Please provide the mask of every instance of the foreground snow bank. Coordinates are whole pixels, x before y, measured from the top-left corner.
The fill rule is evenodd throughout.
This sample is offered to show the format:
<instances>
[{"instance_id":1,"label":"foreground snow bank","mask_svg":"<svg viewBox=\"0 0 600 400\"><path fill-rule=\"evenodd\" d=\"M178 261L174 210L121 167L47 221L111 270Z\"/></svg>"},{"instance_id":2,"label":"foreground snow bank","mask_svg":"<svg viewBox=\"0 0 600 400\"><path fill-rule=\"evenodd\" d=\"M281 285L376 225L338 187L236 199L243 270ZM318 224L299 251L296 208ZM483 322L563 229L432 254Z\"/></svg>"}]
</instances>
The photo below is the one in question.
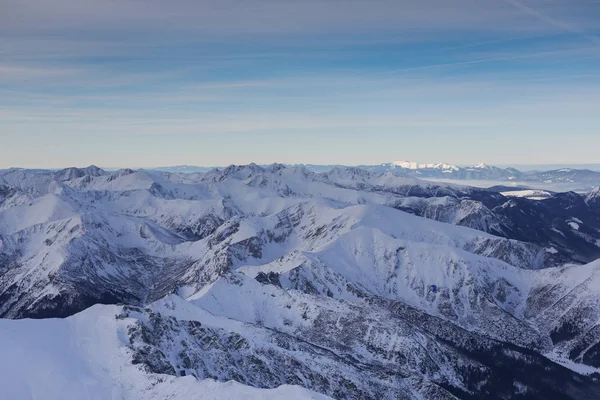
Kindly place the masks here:
<instances>
[{"instance_id":1,"label":"foreground snow bank","mask_svg":"<svg viewBox=\"0 0 600 400\"><path fill-rule=\"evenodd\" d=\"M284 386L270 390L253 388L234 382L223 383L210 380L197 381L193 376L179 377L147 373L131 362L130 352L125 345L128 321L115 318L119 311L119 306L95 306L66 319L23 320L0 320L0 383L3 398L25 400L31 399L58 400L69 400L184 399L188 400L261 399L327 399L327 397L296 386Z\"/></svg>"}]
</instances>

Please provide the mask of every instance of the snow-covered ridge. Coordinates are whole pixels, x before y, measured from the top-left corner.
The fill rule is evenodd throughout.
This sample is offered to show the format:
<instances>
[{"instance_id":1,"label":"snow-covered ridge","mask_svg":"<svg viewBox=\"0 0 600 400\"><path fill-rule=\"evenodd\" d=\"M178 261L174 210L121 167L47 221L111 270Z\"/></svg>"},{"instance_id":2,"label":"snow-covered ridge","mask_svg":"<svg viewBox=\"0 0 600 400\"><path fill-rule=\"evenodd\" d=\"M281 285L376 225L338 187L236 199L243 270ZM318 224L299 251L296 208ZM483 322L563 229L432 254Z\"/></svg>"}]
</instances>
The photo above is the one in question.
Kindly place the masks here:
<instances>
[{"instance_id":1,"label":"snow-covered ridge","mask_svg":"<svg viewBox=\"0 0 600 400\"><path fill-rule=\"evenodd\" d=\"M586 203L589 204L595 204L600 203L600 187L597 187L586 195Z\"/></svg>"},{"instance_id":2,"label":"snow-covered ridge","mask_svg":"<svg viewBox=\"0 0 600 400\"><path fill-rule=\"evenodd\" d=\"M350 231L366 228L379 230L392 237L433 245L443 245L497 258L520 268L538 268L556 265L566 252L549 253L544 250L549 245L514 242L490 234L509 236L515 228L480 202L467 199L473 194L489 196L467 187L439 184L395 175L388 172L380 174L356 168L337 168L325 173L314 173L303 167L287 167L278 164L266 167L251 164L246 166L231 166L201 174L175 174L159 172L125 170L106 172L94 167L41 172L9 171L0 175L0 181L10 195L0 203L0 226L2 257L9 266L0 282L0 291L8 296L0 307L1 315L14 316L54 312L63 315L95 301L117 299L138 302L156 298L173 287L191 285L198 289L217 278L220 273L251 257L254 264L269 263L280 257L299 251L318 251L333 242L343 240ZM502 195L491 195L493 204L502 204ZM28 276L28 287L21 283L22 276ZM475 228L479 231L454 226L447 223ZM412 216L398 210L406 211L429 219ZM367 236L376 235L375 231L364 231ZM77 273L83 266L85 274ZM102 294L94 284L105 290ZM57 273L62 279L54 280Z\"/></svg>"},{"instance_id":3,"label":"snow-covered ridge","mask_svg":"<svg viewBox=\"0 0 600 400\"><path fill-rule=\"evenodd\" d=\"M458 167L454 165L443 163L420 163L408 161L396 161L391 163L391 165L407 169L417 170L418 169L430 169L451 170L458 170Z\"/></svg>"},{"instance_id":4,"label":"snow-covered ridge","mask_svg":"<svg viewBox=\"0 0 600 400\"><path fill-rule=\"evenodd\" d=\"M520 197L527 198L533 200L541 200L549 198L553 195L550 192L542 190L519 190L517 191L511 191L501 192L502 195L508 197Z\"/></svg>"},{"instance_id":5,"label":"snow-covered ridge","mask_svg":"<svg viewBox=\"0 0 600 400\"><path fill-rule=\"evenodd\" d=\"M409 161L395 161L384 165L390 165L396 167L413 170L426 169L435 169L445 171L459 171L462 169L456 165L445 163L421 163ZM467 166L463 168L470 169L489 169L496 168L481 162L471 166Z\"/></svg>"},{"instance_id":6,"label":"snow-covered ridge","mask_svg":"<svg viewBox=\"0 0 600 400\"><path fill-rule=\"evenodd\" d=\"M324 400L329 398L300 387L284 385L276 389L259 389L231 381L224 383L210 379L198 380L192 376L178 377L166 374L149 373L138 365L134 365L126 334L133 324L131 319L117 317L121 312L118 307L98 305L66 319L26 320L0 320L0 351L3 355L0 365L0 377L3 398L25 400L66 400L143 399L154 400L175 399L208 400L246 399L251 400L276 399L305 400Z\"/></svg>"},{"instance_id":7,"label":"snow-covered ridge","mask_svg":"<svg viewBox=\"0 0 600 400\"><path fill-rule=\"evenodd\" d=\"M574 193L552 194L547 199L507 198L497 191L435 183L394 173L342 167L319 173L297 166L249 164L190 174L127 170L108 172L93 167L58 171L5 171L0 174L0 314L6 318L63 317L67 319L0 321L0 339L9 357L0 361L0 368L9 369L17 358L37 358L61 373L47 391L57 398L62 389L85 399L87 387L106 394L116 384L118 398L184 398L197 392L214 390L216 398L318 396L297 386L335 398L393 399L450 398L485 391L509 398L513 385L548 398L596 393L593 380L575 374L542 356L549 354L574 368L584 363L588 372L600 367L594 355L600 310L600 264L574 265L596 255L598 218L592 195L585 197ZM45 384L42 367L25 375L25 364L7 373L15 396L40 393ZM489 360L512 366L508 373ZM562 385L547 383L540 376L550 376ZM221 382L234 381L271 392ZM90 305L125 303L123 307ZM61 364L59 354L72 361Z\"/></svg>"}]
</instances>

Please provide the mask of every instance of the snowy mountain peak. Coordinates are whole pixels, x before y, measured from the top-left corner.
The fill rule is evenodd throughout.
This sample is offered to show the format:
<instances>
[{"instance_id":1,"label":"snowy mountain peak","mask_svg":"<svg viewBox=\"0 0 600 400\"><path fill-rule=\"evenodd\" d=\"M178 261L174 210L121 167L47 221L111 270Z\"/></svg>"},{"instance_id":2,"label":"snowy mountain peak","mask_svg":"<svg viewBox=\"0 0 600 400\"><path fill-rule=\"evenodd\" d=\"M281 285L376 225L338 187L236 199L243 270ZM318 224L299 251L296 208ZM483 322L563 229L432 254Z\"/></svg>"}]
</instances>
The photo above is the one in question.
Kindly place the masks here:
<instances>
[{"instance_id":1,"label":"snowy mountain peak","mask_svg":"<svg viewBox=\"0 0 600 400\"><path fill-rule=\"evenodd\" d=\"M333 180L339 179L344 180L346 179L355 181L358 180L365 181L372 177L372 174L368 171L359 168L353 167L336 167L331 170L327 172L322 174L323 176Z\"/></svg>"},{"instance_id":2,"label":"snowy mountain peak","mask_svg":"<svg viewBox=\"0 0 600 400\"><path fill-rule=\"evenodd\" d=\"M123 168L125 169L121 169L115 172L114 175L119 177L129 175L135 173L136 171L129 168Z\"/></svg>"},{"instance_id":3,"label":"snowy mountain peak","mask_svg":"<svg viewBox=\"0 0 600 400\"><path fill-rule=\"evenodd\" d=\"M84 176L100 176L106 174L106 172L98 167L93 165L85 168L80 168L72 167L63 169L55 172L54 176L56 180L61 181L67 181L83 177Z\"/></svg>"},{"instance_id":4,"label":"snowy mountain peak","mask_svg":"<svg viewBox=\"0 0 600 400\"><path fill-rule=\"evenodd\" d=\"M407 169L415 170L422 169L430 169L451 170L458 170L459 168L455 165L443 163L420 163L408 161L398 161L390 163L391 165L402 168Z\"/></svg>"},{"instance_id":5,"label":"snowy mountain peak","mask_svg":"<svg viewBox=\"0 0 600 400\"><path fill-rule=\"evenodd\" d=\"M586 197L586 200L585 200L588 205L592 203L600 203L600 187L597 187L589 193L588 194Z\"/></svg>"},{"instance_id":6,"label":"snowy mountain peak","mask_svg":"<svg viewBox=\"0 0 600 400\"><path fill-rule=\"evenodd\" d=\"M264 169L267 171L275 173L284 169L286 169L286 167L284 164L278 163L274 163L269 165Z\"/></svg>"},{"instance_id":7,"label":"snowy mountain peak","mask_svg":"<svg viewBox=\"0 0 600 400\"><path fill-rule=\"evenodd\" d=\"M261 167L254 163L246 165L230 165L224 169L220 171L218 169L214 171L220 173L220 179L232 178L244 180L256 174L265 172L265 169Z\"/></svg>"}]
</instances>

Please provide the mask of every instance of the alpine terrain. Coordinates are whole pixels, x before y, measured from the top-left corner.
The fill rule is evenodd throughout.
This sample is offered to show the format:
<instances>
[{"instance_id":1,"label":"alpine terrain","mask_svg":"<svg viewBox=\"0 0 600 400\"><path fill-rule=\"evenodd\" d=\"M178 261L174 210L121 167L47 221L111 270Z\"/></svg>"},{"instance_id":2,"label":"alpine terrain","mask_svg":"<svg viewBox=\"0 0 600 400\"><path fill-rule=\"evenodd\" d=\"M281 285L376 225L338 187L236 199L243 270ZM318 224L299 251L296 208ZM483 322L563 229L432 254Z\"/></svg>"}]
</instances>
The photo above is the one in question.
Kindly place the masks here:
<instances>
[{"instance_id":1,"label":"alpine terrain","mask_svg":"<svg viewBox=\"0 0 600 400\"><path fill-rule=\"evenodd\" d=\"M0 172L0 398L13 399L599 399L600 386L600 187L586 193L512 190L502 187L486 189L422 180L403 172L439 169L458 176L466 171L460 167L399 164L395 168L339 167L318 173L301 166L245 165L188 173L128 169L109 172L93 166L55 171L12 169ZM519 173L480 165L489 174Z\"/></svg>"},{"instance_id":2,"label":"alpine terrain","mask_svg":"<svg viewBox=\"0 0 600 400\"><path fill-rule=\"evenodd\" d=\"M499 167L480 163L469 166L461 166L445 163L420 163L408 161L398 161L374 165L362 165L358 167L377 174L388 172L400 176L441 181L460 181L460 183L479 182L491 187L494 183L506 186L506 191L515 192L514 195L531 196L526 190L537 189L541 188L554 191L567 191L588 192L596 187L600 186L600 168L596 165L580 165L572 167L544 166L543 170L523 171L513 167ZM183 166L161 167L155 169L156 171L180 173L207 172L212 168L184 165ZM314 172L326 172L334 168L344 168L344 166L336 165L320 165L308 164L295 166L303 166Z\"/></svg>"}]
</instances>

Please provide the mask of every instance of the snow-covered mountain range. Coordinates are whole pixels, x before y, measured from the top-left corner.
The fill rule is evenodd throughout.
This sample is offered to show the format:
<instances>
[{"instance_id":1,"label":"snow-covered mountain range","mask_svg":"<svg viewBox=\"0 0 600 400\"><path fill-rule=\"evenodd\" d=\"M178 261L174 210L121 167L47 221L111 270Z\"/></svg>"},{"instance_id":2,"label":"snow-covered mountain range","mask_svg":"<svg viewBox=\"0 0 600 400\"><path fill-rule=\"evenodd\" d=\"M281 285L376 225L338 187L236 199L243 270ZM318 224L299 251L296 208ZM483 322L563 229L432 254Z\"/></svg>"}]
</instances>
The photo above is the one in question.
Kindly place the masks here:
<instances>
[{"instance_id":1,"label":"snow-covered mountain range","mask_svg":"<svg viewBox=\"0 0 600 400\"><path fill-rule=\"evenodd\" d=\"M404 161L400 161L374 166L363 166L368 170L379 173L391 171L398 175L427 179L465 181L486 181L514 183L525 185L552 187L567 187L571 189L583 190L592 188L600 185L600 172L587 169L561 168L539 171L523 171L510 167L502 168L481 163L471 166L458 166L444 163L422 164Z\"/></svg>"},{"instance_id":2,"label":"snow-covered mountain range","mask_svg":"<svg viewBox=\"0 0 600 400\"><path fill-rule=\"evenodd\" d=\"M599 188L585 194L544 192L533 195L424 181L389 170L338 167L318 174L304 167L249 164L197 173L121 170L110 173L94 167L47 171L11 170L0 172L0 317L0 345L5 356L0 363L0 376L12 398L38 398L43 389L47 398L192 398L198 392L210 393L205 398L251 398L420 399L520 398L594 399L600 391L600 215ZM404 169L421 170L419 165L400 166Z\"/></svg>"},{"instance_id":3,"label":"snow-covered mountain range","mask_svg":"<svg viewBox=\"0 0 600 400\"><path fill-rule=\"evenodd\" d=\"M421 163L409 161L396 161L374 165L362 165L357 167L376 173L392 172L396 175L424 179L446 180L455 181L505 182L512 185L516 184L526 186L530 185L535 187L542 186L547 189L555 187L581 191L590 190L594 187L600 186L600 171L581 167L575 168L569 168L563 167L551 169L524 171L510 167L498 167L480 163L470 166L461 166L445 163ZM156 171L179 173L184 172L188 173L207 172L211 168L190 166L159 167ZM315 172L326 172L335 168L347 168L340 165L297 165L291 167L304 167Z\"/></svg>"}]
</instances>

